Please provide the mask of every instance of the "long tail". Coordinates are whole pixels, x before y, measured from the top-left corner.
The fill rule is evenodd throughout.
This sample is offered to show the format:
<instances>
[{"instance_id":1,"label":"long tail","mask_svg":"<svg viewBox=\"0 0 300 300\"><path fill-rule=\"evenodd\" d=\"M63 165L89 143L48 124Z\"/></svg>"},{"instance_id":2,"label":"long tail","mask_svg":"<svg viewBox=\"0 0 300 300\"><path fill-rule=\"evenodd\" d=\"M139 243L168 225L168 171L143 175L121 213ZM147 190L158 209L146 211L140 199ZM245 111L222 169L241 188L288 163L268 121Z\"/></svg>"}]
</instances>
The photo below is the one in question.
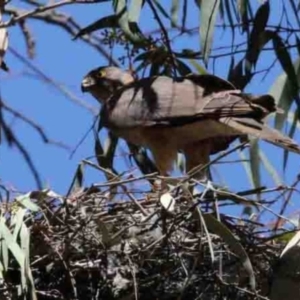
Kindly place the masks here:
<instances>
[{"instance_id":1,"label":"long tail","mask_svg":"<svg viewBox=\"0 0 300 300\"><path fill-rule=\"evenodd\" d=\"M296 153L300 154L300 146L292 139L284 135L277 130L269 127L253 119L243 118L232 118L228 119L222 118L222 122L238 131L238 132L255 136L268 142L285 149Z\"/></svg>"}]
</instances>

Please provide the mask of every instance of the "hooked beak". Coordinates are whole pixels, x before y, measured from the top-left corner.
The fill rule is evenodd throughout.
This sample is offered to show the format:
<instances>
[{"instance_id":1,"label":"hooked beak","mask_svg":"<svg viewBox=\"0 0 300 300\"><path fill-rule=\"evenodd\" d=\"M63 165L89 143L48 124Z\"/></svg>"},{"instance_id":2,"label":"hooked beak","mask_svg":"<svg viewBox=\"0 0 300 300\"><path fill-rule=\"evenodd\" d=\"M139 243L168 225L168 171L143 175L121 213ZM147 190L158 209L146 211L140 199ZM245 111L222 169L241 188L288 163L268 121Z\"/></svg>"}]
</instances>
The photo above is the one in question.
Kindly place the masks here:
<instances>
[{"instance_id":1,"label":"hooked beak","mask_svg":"<svg viewBox=\"0 0 300 300\"><path fill-rule=\"evenodd\" d=\"M96 84L96 82L91 76L87 76L82 80L81 85L81 91L83 92L85 92L89 91L90 88Z\"/></svg>"}]
</instances>

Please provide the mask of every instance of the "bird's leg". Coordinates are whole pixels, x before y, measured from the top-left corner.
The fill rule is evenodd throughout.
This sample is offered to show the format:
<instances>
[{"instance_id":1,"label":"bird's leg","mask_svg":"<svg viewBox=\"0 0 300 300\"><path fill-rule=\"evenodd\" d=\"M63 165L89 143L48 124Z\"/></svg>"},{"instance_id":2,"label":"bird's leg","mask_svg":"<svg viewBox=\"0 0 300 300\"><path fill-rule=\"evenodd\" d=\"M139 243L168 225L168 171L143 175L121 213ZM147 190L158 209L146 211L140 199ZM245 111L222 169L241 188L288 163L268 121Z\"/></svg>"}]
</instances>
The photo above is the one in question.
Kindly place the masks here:
<instances>
[{"instance_id":1,"label":"bird's leg","mask_svg":"<svg viewBox=\"0 0 300 300\"><path fill-rule=\"evenodd\" d=\"M183 150L185 155L186 161L186 171L191 177L195 178L199 181L206 181L208 177L208 174L207 167L204 166L209 163L210 147L210 143L206 143L205 141L203 142L199 142L187 145Z\"/></svg>"},{"instance_id":2,"label":"bird's leg","mask_svg":"<svg viewBox=\"0 0 300 300\"><path fill-rule=\"evenodd\" d=\"M204 199L206 194L210 191L215 191L216 189L214 187L213 182L209 179L209 175L208 166L204 166L209 163L209 158L211 150L211 144L209 140L205 140L186 146L183 150L185 154L186 160L186 170L189 175L202 185L205 186L201 196L201 200ZM194 195L195 188L190 192Z\"/></svg>"},{"instance_id":3,"label":"bird's leg","mask_svg":"<svg viewBox=\"0 0 300 300\"><path fill-rule=\"evenodd\" d=\"M177 156L177 152L176 148L175 148L170 145L165 145L162 143L152 143L151 152L153 156L154 160L159 171L159 175L162 177L157 180L156 190L157 188L162 194L168 190L168 181L169 173L173 168L173 164Z\"/></svg>"}]
</instances>

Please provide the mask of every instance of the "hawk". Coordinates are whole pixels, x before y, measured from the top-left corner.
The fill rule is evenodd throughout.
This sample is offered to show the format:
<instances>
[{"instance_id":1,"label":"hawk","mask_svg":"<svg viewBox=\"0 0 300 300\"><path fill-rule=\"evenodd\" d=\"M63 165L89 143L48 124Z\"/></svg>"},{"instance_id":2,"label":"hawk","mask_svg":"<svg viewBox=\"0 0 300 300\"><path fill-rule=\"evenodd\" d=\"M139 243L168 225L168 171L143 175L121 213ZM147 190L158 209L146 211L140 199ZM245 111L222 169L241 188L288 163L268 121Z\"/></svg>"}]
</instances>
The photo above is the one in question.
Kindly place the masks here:
<instances>
[{"instance_id":1,"label":"hawk","mask_svg":"<svg viewBox=\"0 0 300 300\"><path fill-rule=\"evenodd\" d=\"M229 82L213 75L199 75L193 74L183 77L173 78L165 76L157 76L135 80L130 73L116 67L99 67L89 72L82 81L81 86L82 91L91 93L102 105L101 114L103 125L116 135L134 144L148 148L151 152L161 175L167 176L172 169L173 164L180 150L184 153L186 160L186 170L188 171L200 165L207 165L210 155L225 150L236 137L245 137L249 135L266 141L293 152L300 153L300 148L295 141L266 125L264 120L270 113L282 111L276 106L273 96L263 95L258 96L244 93L238 90ZM197 175L198 180L206 180L207 170L200 170Z\"/></svg>"}]
</instances>

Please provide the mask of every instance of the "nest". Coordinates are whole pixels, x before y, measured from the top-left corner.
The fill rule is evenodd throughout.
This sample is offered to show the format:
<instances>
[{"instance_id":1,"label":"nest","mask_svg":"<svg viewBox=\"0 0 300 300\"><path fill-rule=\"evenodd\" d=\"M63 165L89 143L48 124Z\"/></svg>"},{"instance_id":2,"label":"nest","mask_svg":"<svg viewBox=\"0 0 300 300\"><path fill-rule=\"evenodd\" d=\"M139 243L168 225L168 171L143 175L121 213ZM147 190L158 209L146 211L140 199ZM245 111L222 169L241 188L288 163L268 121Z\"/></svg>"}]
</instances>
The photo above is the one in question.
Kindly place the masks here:
<instances>
[{"instance_id":1,"label":"nest","mask_svg":"<svg viewBox=\"0 0 300 300\"><path fill-rule=\"evenodd\" d=\"M82 190L62 199L47 192L38 202L42 210L24 221L31 232L30 243L30 268L38 299L179 299L266 299L273 262L280 249L268 242L268 238L262 234L265 226L250 219L237 218L222 212L222 207L246 203L236 201L247 201L247 205L252 205L253 201L238 195L225 192L200 194L189 198L179 187L170 193L175 208L171 210L162 205L160 192L144 193L140 199L126 189L121 188L122 194L117 200L111 200L111 185L109 189L93 188ZM6 273L6 291L13 299L17 299L15 288L21 279L13 268ZM37 194L30 197L38 199Z\"/></svg>"}]
</instances>

